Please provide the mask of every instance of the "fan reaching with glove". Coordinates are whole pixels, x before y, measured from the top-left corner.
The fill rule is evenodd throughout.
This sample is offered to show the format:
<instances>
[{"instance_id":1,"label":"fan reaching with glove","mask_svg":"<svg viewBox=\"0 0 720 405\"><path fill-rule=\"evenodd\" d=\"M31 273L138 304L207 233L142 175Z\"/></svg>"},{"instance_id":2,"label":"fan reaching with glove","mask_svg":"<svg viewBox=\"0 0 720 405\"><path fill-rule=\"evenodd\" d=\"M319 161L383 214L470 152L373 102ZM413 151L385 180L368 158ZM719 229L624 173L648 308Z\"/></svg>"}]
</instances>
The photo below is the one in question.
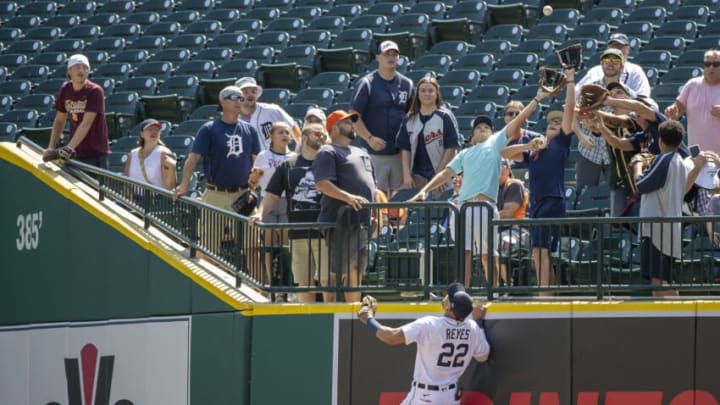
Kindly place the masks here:
<instances>
[{"instance_id":1,"label":"fan reaching with glove","mask_svg":"<svg viewBox=\"0 0 720 405\"><path fill-rule=\"evenodd\" d=\"M591 84L587 84L582 87L580 91L579 104L578 108L581 112L586 113L596 111L602 107L603 107L604 103L608 96L608 92L606 88L602 86Z\"/></svg>"},{"instance_id":2,"label":"fan reaching with glove","mask_svg":"<svg viewBox=\"0 0 720 405\"><path fill-rule=\"evenodd\" d=\"M559 71L544 66L540 68L539 89L548 97L553 97L560 93L568 81L565 74Z\"/></svg>"}]
</instances>

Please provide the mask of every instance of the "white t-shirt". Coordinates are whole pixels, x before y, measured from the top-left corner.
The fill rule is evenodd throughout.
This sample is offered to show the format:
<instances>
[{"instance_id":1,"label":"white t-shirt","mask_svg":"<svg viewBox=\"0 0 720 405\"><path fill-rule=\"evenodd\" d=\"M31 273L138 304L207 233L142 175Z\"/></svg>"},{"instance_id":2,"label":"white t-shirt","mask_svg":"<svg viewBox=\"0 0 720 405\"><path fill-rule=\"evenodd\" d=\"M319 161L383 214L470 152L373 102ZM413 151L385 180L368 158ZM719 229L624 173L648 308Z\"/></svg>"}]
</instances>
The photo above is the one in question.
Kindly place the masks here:
<instances>
[{"instance_id":1,"label":"white t-shirt","mask_svg":"<svg viewBox=\"0 0 720 405\"><path fill-rule=\"evenodd\" d=\"M162 175L161 164L162 156L162 152L171 153L167 147L158 144L153 150L150 155L145 158L143 162L148 179L144 176L141 168L139 155L138 155L140 148L133 149L130 153L130 164L128 172L128 176L135 179L146 182L149 180L151 184L163 188L165 187Z\"/></svg>"},{"instance_id":2,"label":"white t-shirt","mask_svg":"<svg viewBox=\"0 0 720 405\"><path fill-rule=\"evenodd\" d=\"M242 115L239 116L242 120L247 122L257 130L260 142L259 143L262 150L270 150L270 139L269 135L272 124L276 122L286 122L292 129L296 124L293 118L279 106L275 104L263 103L257 102L255 112L249 117Z\"/></svg>"},{"instance_id":3,"label":"white t-shirt","mask_svg":"<svg viewBox=\"0 0 720 405\"><path fill-rule=\"evenodd\" d=\"M262 195L265 195L265 189L269 182L277 167L279 167L281 163L290 158L295 156L295 152L290 152L283 154L279 154L269 149L259 153L256 158L253 166L264 170L264 174L259 180L259 184L262 190Z\"/></svg>"},{"instance_id":4,"label":"white t-shirt","mask_svg":"<svg viewBox=\"0 0 720 405\"><path fill-rule=\"evenodd\" d=\"M414 380L421 383L441 386L456 383L469 365L472 357L481 362L486 361L491 351L484 332L471 317L461 323L445 316L425 316L401 327L408 345L414 342L418 344L413 375Z\"/></svg>"}]
</instances>

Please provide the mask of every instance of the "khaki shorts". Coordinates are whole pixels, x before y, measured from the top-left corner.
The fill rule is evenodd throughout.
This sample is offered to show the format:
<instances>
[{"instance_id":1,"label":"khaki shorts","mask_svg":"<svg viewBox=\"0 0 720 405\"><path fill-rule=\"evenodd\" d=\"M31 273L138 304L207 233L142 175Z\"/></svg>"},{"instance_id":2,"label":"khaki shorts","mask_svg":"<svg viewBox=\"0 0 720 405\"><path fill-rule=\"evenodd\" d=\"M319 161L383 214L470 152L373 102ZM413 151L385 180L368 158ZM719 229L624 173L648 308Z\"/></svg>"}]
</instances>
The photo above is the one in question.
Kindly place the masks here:
<instances>
[{"instance_id":1,"label":"khaki shorts","mask_svg":"<svg viewBox=\"0 0 720 405\"><path fill-rule=\"evenodd\" d=\"M395 190L401 189L403 185L403 171L401 158L399 153L392 155L384 155L370 154L371 160L376 181L377 187L384 191L386 191L390 189Z\"/></svg>"},{"instance_id":2,"label":"khaki shorts","mask_svg":"<svg viewBox=\"0 0 720 405\"><path fill-rule=\"evenodd\" d=\"M231 223L223 224L217 222L218 214L207 210L202 210L202 214L199 221L198 228L200 235L200 241L203 246L215 251L220 248L219 244L221 241L234 240L234 230ZM240 190L232 193L206 189L202 195L198 200L210 205L233 212L232 203L241 195L244 190Z\"/></svg>"},{"instance_id":3,"label":"khaki shorts","mask_svg":"<svg viewBox=\"0 0 720 405\"><path fill-rule=\"evenodd\" d=\"M292 271L295 282L302 286L314 284L314 280L318 279L322 276L327 279L329 264L328 249L324 240L320 238L314 239L294 239L290 241L292 256Z\"/></svg>"}]
</instances>

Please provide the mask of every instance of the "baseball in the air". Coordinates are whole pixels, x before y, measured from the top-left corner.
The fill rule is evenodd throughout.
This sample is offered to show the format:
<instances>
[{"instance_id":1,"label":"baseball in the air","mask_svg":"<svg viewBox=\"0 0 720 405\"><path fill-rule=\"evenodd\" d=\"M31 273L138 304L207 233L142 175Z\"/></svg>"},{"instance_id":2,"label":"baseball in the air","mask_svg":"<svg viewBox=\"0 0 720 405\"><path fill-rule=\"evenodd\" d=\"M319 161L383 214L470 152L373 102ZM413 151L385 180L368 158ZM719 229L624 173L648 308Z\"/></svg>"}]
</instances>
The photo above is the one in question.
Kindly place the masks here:
<instances>
[{"instance_id":1,"label":"baseball in the air","mask_svg":"<svg viewBox=\"0 0 720 405\"><path fill-rule=\"evenodd\" d=\"M553 13L553 9L552 6L548 5L547 5L543 7L543 13L545 16L549 16Z\"/></svg>"}]
</instances>

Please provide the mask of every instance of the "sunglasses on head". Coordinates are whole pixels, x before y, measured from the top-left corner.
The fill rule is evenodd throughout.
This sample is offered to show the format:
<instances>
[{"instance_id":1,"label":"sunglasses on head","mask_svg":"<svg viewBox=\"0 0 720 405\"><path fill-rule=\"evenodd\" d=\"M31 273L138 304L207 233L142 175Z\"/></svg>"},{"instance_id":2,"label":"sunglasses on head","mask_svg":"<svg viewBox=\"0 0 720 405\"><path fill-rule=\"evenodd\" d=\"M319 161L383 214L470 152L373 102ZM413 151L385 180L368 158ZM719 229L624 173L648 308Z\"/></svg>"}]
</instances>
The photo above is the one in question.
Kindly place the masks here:
<instances>
[{"instance_id":1,"label":"sunglasses on head","mask_svg":"<svg viewBox=\"0 0 720 405\"><path fill-rule=\"evenodd\" d=\"M232 101L240 100L244 100L244 97L241 95L234 94L226 96L225 95L224 99L229 100L234 100Z\"/></svg>"},{"instance_id":2,"label":"sunglasses on head","mask_svg":"<svg viewBox=\"0 0 720 405\"><path fill-rule=\"evenodd\" d=\"M512 117L519 115L520 112L516 111L507 111L503 114L506 116L514 116Z\"/></svg>"},{"instance_id":3,"label":"sunglasses on head","mask_svg":"<svg viewBox=\"0 0 720 405\"><path fill-rule=\"evenodd\" d=\"M609 62L616 65L621 63L621 59L619 57L615 56L604 56L606 57L602 57L601 61L604 63L608 63Z\"/></svg>"},{"instance_id":4,"label":"sunglasses on head","mask_svg":"<svg viewBox=\"0 0 720 405\"><path fill-rule=\"evenodd\" d=\"M706 61L703 63L704 67L709 67L711 66L716 68L720 67L720 61L710 62Z\"/></svg>"}]
</instances>

